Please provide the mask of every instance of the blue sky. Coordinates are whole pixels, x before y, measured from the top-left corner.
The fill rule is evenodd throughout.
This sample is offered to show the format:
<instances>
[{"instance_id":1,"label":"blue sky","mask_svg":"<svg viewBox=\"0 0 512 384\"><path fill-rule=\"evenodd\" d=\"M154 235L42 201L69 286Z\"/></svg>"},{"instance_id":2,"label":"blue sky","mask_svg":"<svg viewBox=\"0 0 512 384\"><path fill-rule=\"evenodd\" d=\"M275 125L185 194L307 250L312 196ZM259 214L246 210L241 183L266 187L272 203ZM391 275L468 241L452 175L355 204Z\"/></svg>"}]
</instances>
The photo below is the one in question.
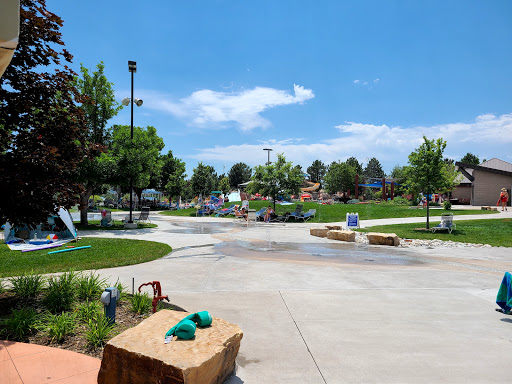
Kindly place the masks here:
<instances>
[{"instance_id":1,"label":"blue sky","mask_svg":"<svg viewBox=\"0 0 512 384\"><path fill-rule=\"evenodd\" d=\"M354 156L364 163L376 156L387 173L396 165L405 165L410 152L421 144L423 136L447 139L446 156L458 160L469 151L482 159L496 157L512 163L512 4L509 0L353 1L258 0L136 1L92 1L47 0L48 9L62 17L65 23L61 30L67 48L74 56L74 69L78 72L80 62L92 70L100 60L105 63L107 77L113 83L118 101L131 94L127 60L136 61L135 96L144 99L144 105L134 110L134 125L154 125L166 144L165 153L169 150L186 162L189 177L199 161L214 166L218 173L228 172L233 164L242 161L252 166L266 163L267 155L263 148L272 147L271 160L277 152L306 169L316 158L328 163ZM111 123L130 124L130 109L125 107Z\"/></svg>"}]
</instances>

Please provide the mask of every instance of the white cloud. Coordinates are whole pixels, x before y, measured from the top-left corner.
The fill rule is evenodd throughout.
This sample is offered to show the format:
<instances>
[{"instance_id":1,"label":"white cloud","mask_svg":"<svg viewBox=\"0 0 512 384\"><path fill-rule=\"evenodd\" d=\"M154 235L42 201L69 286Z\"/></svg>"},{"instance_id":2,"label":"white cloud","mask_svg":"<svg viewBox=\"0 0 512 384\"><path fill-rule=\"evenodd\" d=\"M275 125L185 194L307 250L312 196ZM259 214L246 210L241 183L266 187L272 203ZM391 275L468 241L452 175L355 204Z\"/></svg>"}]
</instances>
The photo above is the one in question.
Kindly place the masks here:
<instances>
[{"instance_id":1,"label":"white cloud","mask_svg":"<svg viewBox=\"0 0 512 384\"><path fill-rule=\"evenodd\" d=\"M446 155L458 160L468 152L474 153L482 159L496 157L511 162L512 158L509 149L512 142L512 114L500 115L486 114L478 116L473 123L456 123L442 124L426 127L420 126L404 128L399 126L377 125L349 122L336 126L333 135L338 131L339 136L315 142L307 142L303 139L270 140L256 144L233 145L224 147L220 146L201 149L195 154L187 157L207 162L212 161L227 164L234 162L234 154L243 154L243 161L252 166L264 163L265 155L262 150L266 145L273 149L271 157L278 153L284 153L287 159L307 167L317 158L327 163L355 156L362 163L375 156L383 165L385 171L389 171L396 164L406 165L409 154L422 143L424 134L429 139L442 138L447 141Z\"/></svg>"},{"instance_id":2,"label":"white cloud","mask_svg":"<svg viewBox=\"0 0 512 384\"><path fill-rule=\"evenodd\" d=\"M242 131L249 131L256 128L268 128L272 123L259 114L266 110L275 107L293 104L302 104L306 101L315 97L313 91L302 86L294 84L294 95L287 91L264 87L257 87L253 89L236 92L219 92L205 89L197 91L177 102L170 101L165 95L141 90L146 107L166 112L183 119L188 120L190 124L199 127L217 127L229 122L236 122Z\"/></svg>"},{"instance_id":3,"label":"white cloud","mask_svg":"<svg viewBox=\"0 0 512 384\"><path fill-rule=\"evenodd\" d=\"M360 80L357 80L357 79L352 82L355 84L361 83L360 82Z\"/></svg>"}]
</instances>

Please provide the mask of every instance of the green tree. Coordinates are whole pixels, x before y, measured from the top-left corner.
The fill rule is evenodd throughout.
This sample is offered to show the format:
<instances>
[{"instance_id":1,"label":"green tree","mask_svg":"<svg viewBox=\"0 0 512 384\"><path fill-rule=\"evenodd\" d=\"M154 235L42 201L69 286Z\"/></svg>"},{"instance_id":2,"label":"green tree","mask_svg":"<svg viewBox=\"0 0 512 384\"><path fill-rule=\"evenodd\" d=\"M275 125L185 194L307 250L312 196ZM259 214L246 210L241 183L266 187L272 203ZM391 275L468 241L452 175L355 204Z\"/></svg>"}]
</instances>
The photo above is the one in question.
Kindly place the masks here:
<instances>
[{"instance_id":1,"label":"green tree","mask_svg":"<svg viewBox=\"0 0 512 384\"><path fill-rule=\"evenodd\" d=\"M424 135L424 143L409 155L409 165L406 169L406 183L410 192L414 194L422 192L428 195L434 192L438 192L442 193L452 188L455 182L457 176L455 172L455 168L453 164L448 163L443 160L443 153L446 146L446 142L440 138L435 141L427 139ZM427 211L426 228L429 229L429 204L427 198Z\"/></svg>"},{"instance_id":2,"label":"green tree","mask_svg":"<svg viewBox=\"0 0 512 384\"><path fill-rule=\"evenodd\" d=\"M367 165L364 170L364 176L368 178L381 178L385 176L385 174L379 161L374 157L372 157L369 161Z\"/></svg>"},{"instance_id":3,"label":"green tree","mask_svg":"<svg viewBox=\"0 0 512 384\"><path fill-rule=\"evenodd\" d=\"M230 186L235 189L239 186L238 185L248 181L251 179L252 170L247 164L240 162L233 165L230 170L228 174Z\"/></svg>"},{"instance_id":4,"label":"green tree","mask_svg":"<svg viewBox=\"0 0 512 384\"><path fill-rule=\"evenodd\" d=\"M193 174L190 180L191 184L192 190L195 194L200 195L206 197L210 195L211 191L217 190L217 175L213 167L199 162L197 167L193 169Z\"/></svg>"},{"instance_id":5,"label":"green tree","mask_svg":"<svg viewBox=\"0 0 512 384\"><path fill-rule=\"evenodd\" d=\"M116 102L112 83L108 82L104 72L104 65L101 61L96 67L96 71L92 73L81 64L81 78L75 77L75 83L77 88L82 96L82 102L80 106L86 118L87 130L85 135L87 148L90 154L78 165L77 173L78 181L82 184L83 190L80 194L80 216L81 224L88 225L87 214L88 202L91 195L98 192L98 188L104 183L108 182L112 176L109 161L103 161L107 158L101 155L107 148L110 142L110 135L107 126L108 121L118 113L123 107Z\"/></svg>"},{"instance_id":6,"label":"green tree","mask_svg":"<svg viewBox=\"0 0 512 384\"><path fill-rule=\"evenodd\" d=\"M292 162L286 162L285 154L277 154L277 160L269 165L261 166L261 165L254 167L254 172L251 178L250 191L253 193L258 192L265 196L272 196L274 203L274 211L275 209L275 203L279 194L286 194L290 195L299 193L304 178L303 174L299 168L293 166Z\"/></svg>"},{"instance_id":7,"label":"green tree","mask_svg":"<svg viewBox=\"0 0 512 384\"><path fill-rule=\"evenodd\" d=\"M346 160L346 162L347 164L353 167L358 175L362 175L363 174L363 170L362 166L357 159L358 158L352 157L351 157Z\"/></svg>"},{"instance_id":8,"label":"green tree","mask_svg":"<svg viewBox=\"0 0 512 384\"><path fill-rule=\"evenodd\" d=\"M324 178L325 188L327 193L331 194L339 192L344 192L348 190L354 190L355 186L355 179L356 171L354 167L350 165L345 162L335 162L330 165L328 170Z\"/></svg>"},{"instance_id":9,"label":"green tree","mask_svg":"<svg viewBox=\"0 0 512 384\"><path fill-rule=\"evenodd\" d=\"M133 136L133 141L131 138L131 130L130 126L120 125L114 125L112 129L112 140L108 157L114 171L114 175L113 179L119 184L126 186L130 184L130 178L132 178L134 189L140 201L142 190L150 186L152 178L157 181L162 165L160 153L164 146L163 140L158 136L155 128L151 126L144 128L138 127L134 127Z\"/></svg>"},{"instance_id":10,"label":"green tree","mask_svg":"<svg viewBox=\"0 0 512 384\"><path fill-rule=\"evenodd\" d=\"M230 184L229 179L228 177L224 177L220 180L219 185L219 190L221 190L222 194L225 196L229 193L230 189Z\"/></svg>"},{"instance_id":11,"label":"green tree","mask_svg":"<svg viewBox=\"0 0 512 384\"><path fill-rule=\"evenodd\" d=\"M167 154L162 156L162 165L160 177L159 188L172 198L175 198L183 194L186 185L185 176L186 178L185 169L185 162L181 161L181 159L174 157L171 150Z\"/></svg>"},{"instance_id":12,"label":"green tree","mask_svg":"<svg viewBox=\"0 0 512 384\"><path fill-rule=\"evenodd\" d=\"M0 193L0 221L15 224L35 225L43 221L60 206L68 208L77 203L81 187L73 178L73 172L84 156L83 133L85 128L83 115L77 105L80 96L73 84L74 72L66 65L72 62L72 55L66 50L59 30L63 23L61 18L48 10L44 0L22 0L20 11L20 30L19 43L13 58L0 80L0 171L2 182Z\"/></svg>"},{"instance_id":13,"label":"green tree","mask_svg":"<svg viewBox=\"0 0 512 384\"><path fill-rule=\"evenodd\" d=\"M395 194L400 195L406 192L407 188L404 184L404 182L406 178L406 166L401 166L397 164L393 168L390 174L389 173L389 178L395 179Z\"/></svg>"},{"instance_id":14,"label":"green tree","mask_svg":"<svg viewBox=\"0 0 512 384\"><path fill-rule=\"evenodd\" d=\"M461 158L460 162L468 164L477 165L481 164L480 163L479 157L473 154L468 152L465 156Z\"/></svg>"},{"instance_id":15,"label":"green tree","mask_svg":"<svg viewBox=\"0 0 512 384\"><path fill-rule=\"evenodd\" d=\"M321 184L326 172L326 167L324 163L319 160L315 160L311 165L311 166L307 168L307 172L310 176L310 181L314 183L319 183Z\"/></svg>"}]
</instances>

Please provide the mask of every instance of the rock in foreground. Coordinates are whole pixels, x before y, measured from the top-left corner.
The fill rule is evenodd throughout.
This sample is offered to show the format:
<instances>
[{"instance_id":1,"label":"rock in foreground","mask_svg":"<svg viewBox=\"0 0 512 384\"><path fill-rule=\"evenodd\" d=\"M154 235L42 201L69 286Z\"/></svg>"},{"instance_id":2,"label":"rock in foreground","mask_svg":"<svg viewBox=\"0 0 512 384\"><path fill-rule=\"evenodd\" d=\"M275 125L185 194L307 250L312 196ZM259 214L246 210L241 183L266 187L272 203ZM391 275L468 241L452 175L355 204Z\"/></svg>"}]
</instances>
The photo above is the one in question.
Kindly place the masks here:
<instances>
[{"instance_id":1,"label":"rock in foreground","mask_svg":"<svg viewBox=\"0 0 512 384\"><path fill-rule=\"evenodd\" d=\"M180 383L187 384L222 384L235 368L235 359L238 352L243 334L238 326L221 319L214 317L211 326L203 328L197 327L195 337L190 340L175 339L171 342L165 345L164 337L167 331L189 313L167 310L161 310L135 327L127 330L109 341L105 347L98 377L98 384L124 383L137 384L147 384L151 383L168 384Z\"/></svg>"}]
</instances>

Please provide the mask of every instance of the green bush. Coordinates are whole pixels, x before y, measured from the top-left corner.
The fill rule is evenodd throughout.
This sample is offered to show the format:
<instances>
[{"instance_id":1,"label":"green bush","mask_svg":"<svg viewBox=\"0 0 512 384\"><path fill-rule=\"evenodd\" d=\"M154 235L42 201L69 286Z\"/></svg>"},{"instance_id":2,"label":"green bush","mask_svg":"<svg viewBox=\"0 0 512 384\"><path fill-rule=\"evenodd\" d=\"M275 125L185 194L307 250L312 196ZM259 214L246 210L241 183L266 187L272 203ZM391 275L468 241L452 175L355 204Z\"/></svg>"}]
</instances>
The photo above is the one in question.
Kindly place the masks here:
<instances>
[{"instance_id":1,"label":"green bush","mask_svg":"<svg viewBox=\"0 0 512 384\"><path fill-rule=\"evenodd\" d=\"M143 314L149 312L149 311L152 307L152 300L148 295L147 293L135 293L130 299L132 311L136 313Z\"/></svg>"},{"instance_id":2,"label":"green bush","mask_svg":"<svg viewBox=\"0 0 512 384\"><path fill-rule=\"evenodd\" d=\"M91 320L95 319L103 313L102 308L103 310L101 303L97 301L87 301L78 305L75 311L77 315L78 319L86 323L87 323Z\"/></svg>"},{"instance_id":3,"label":"green bush","mask_svg":"<svg viewBox=\"0 0 512 384\"><path fill-rule=\"evenodd\" d=\"M6 291L5 285L3 280L0 280L0 293L2 293Z\"/></svg>"},{"instance_id":4,"label":"green bush","mask_svg":"<svg viewBox=\"0 0 512 384\"><path fill-rule=\"evenodd\" d=\"M53 313L56 313L70 310L75 299L76 293L75 286L77 274L72 271L61 274L59 277L51 277L48 281L48 288L43 302L49 311Z\"/></svg>"},{"instance_id":5,"label":"green bush","mask_svg":"<svg viewBox=\"0 0 512 384\"><path fill-rule=\"evenodd\" d=\"M447 200L443 202L443 208L446 210L451 210L452 207L452 203L448 200Z\"/></svg>"},{"instance_id":6,"label":"green bush","mask_svg":"<svg viewBox=\"0 0 512 384\"><path fill-rule=\"evenodd\" d=\"M100 297L102 292L107 285L107 279L103 278L100 278L99 274L93 274L92 272L88 274L84 273L80 273L76 278L76 291L78 299L89 301Z\"/></svg>"},{"instance_id":7,"label":"green bush","mask_svg":"<svg viewBox=\"0 0 512 384\"><path fill-rule=\"evenodd\" d=\"M36 330L37 320L37 314L35 310L31 308L23 308L18 310L14 309L12 312L11 316L1 321L2 328L2 332L7 339L11 337L17 340L22 341L31 333Z\"/></svg>"},{"instance_id":8,"label":"green bush","mask_svg":"<svg viewBox=\"0 0 512 384\"><path fill-rule=\"evenodd\" d=\"M411 202L407 199L402 197L395 197L393 201L394 204L401 205L407 205Z\"/></svg>"},{"instance_id":9,"label":"green bush","mask_svg":"<svg viewBox=\"0 0 512 384\"><path fill-rule=\"evenodd\" d=\"M67 335L72 334L75 328L76 324L75 322L76 320L74 313L64 312L59 315L55 315L50 313L47 313L40 322L38 328L41 331L46 332L51 339L51 342L55 341L62 342Z\"/></svg>"},{"instance_id":10,"label":"green bush","mask_svg":"<svg viewBox=\"0 0 512 384\"><path fill-rule=\"evenodd\" d=\"M104 345L107 341L111 332L115 329L115 324L109 324L109 320L103 315L101 315L96 318L90 320L88 324L88 328L86 332L86 337L88 346L92 348L96 348Z\"/></svg>"},{"instance_id":11,"label":"green bush","mask_svg":"<svg viewBox=\"0 0 512 384\"><path fill-rule=\"evenodd\" d=\"M12 286L12 290L18 295L25 298L31 297L35 297L39 292L41 292L44 286L45 280L43 276L31 272L27 274L24 273L20 276L14 277L9 279Z\"/></svg>"}]
</instances>

